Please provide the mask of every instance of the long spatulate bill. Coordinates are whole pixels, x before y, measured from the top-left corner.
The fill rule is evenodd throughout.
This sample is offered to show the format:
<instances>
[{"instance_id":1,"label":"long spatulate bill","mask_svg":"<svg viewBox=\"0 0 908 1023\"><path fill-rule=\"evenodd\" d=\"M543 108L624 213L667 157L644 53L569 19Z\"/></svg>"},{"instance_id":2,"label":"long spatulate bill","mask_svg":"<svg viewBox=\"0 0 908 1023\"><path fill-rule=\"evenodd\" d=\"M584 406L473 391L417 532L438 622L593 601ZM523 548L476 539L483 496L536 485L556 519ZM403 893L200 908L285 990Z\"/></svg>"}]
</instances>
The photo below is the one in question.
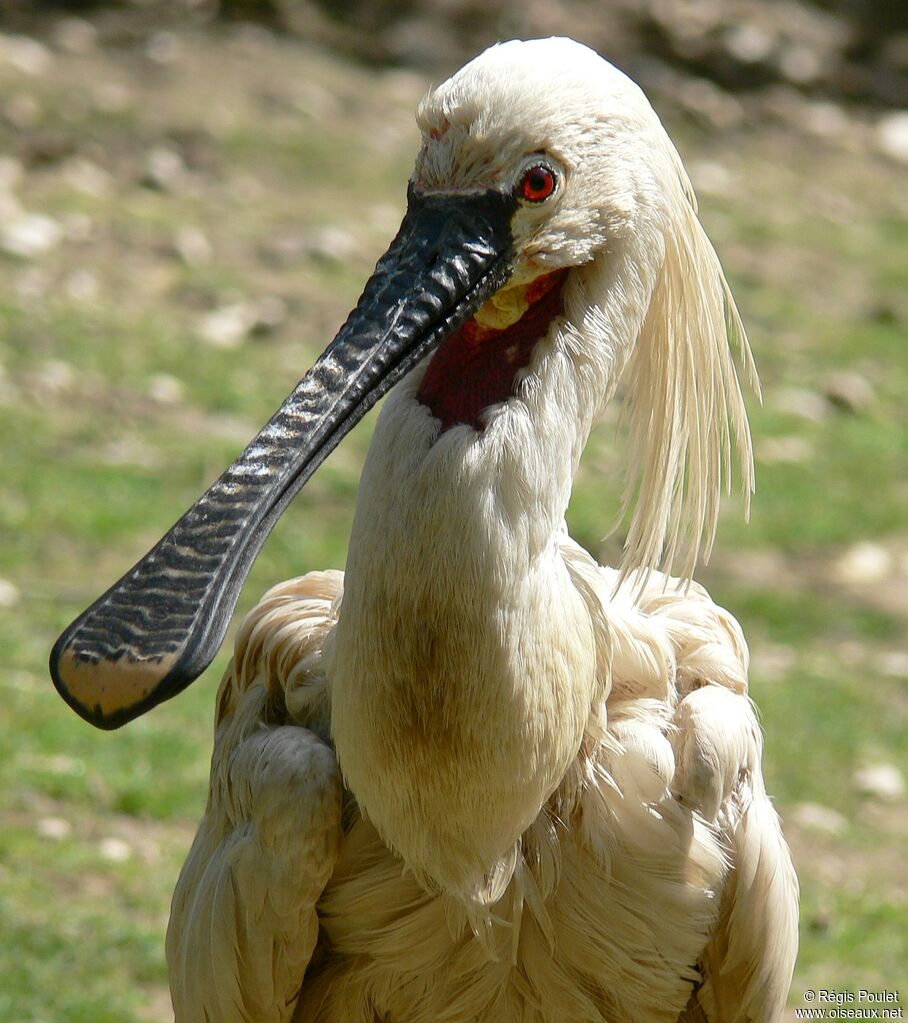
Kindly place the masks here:
<instances>
[{"instance_id":1,"label":"long spatulate bill","mask_svg":"<svg viewBox=\"0 0 908 1023\"><path fill-rule=\"evenodd\" d=\"M116 728L184 689L207 667L219 649L250 566L280 515L325 457L370 408L398 380L507 281L511 271L513 199L496 191L463 195L410 192L408 210L396 239L378 264L359 301L336 338L243 453L169 531L155 547L64 631L51 651L50 672L60 694L79 715L100 728Z\"/></svg>"}]
</instances>

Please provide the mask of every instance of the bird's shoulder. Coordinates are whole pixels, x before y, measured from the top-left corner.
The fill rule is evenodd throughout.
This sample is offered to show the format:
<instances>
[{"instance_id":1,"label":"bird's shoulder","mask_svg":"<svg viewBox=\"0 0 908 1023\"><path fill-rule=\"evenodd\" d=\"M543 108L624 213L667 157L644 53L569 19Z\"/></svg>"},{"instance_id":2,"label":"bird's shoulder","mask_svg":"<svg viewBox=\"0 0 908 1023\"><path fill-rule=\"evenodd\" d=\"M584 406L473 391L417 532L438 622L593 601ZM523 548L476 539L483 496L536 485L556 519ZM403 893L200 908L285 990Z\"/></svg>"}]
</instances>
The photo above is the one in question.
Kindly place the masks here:
<instances>
[{"instance_id":1,"label":"bird's shoulder","mask_svg":"<svg viewBox=\"0 0 908 1023\"><path fill-rule=\"evenodd\" d=\"M324 662L325 646L334 628L343 592L344 573L337 570L324 570L283 581L269 590L243 621L236 639L234 656L221 684L217 700L216 723L217 728L234 713L241 695L256 684L264 686L268 697L264 712L269 722L303 725L327 742L330 731L330 705Z\"/></svg>"}]
</instances>

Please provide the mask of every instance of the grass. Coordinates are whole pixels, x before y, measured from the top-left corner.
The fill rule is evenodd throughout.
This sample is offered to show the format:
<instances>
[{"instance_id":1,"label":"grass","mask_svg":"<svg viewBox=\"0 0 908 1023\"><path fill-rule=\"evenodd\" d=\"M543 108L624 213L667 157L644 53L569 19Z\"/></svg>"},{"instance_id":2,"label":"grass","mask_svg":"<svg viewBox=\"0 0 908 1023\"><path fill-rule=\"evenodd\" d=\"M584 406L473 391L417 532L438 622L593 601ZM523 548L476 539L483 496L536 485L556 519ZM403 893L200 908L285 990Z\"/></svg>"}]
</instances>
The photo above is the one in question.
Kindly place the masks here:
<instances>
[{"instance_id":1,"label":"grass","mask_svg":"<svg viewBox=\"0 0 908 1023\"><path fill-rule=\"evenodd\" d=\"M0 119L0 150L29 161L45 132L64 137L70 156L32 164L17 192L25 207L57 217L71 236L34 261L0 256L0 432L4 446L0 496L0 575L17 590L0 620L0 1023L167 1019L163 940L170 891L205 799L214 691L226 655L191 690L120 732L102 735L82 723L60 702L46 674L46 656L59 630L153 543L250 438L332 334L394 229L416 141L411 112L424 84L401 74L365 73L291 43L185 35L174 67L153 69L130 47L54 56L53 74L27 80L3 68L0 89L32 93L41 112L38 124L16 130ZM908 639L899 592L908 487L908 361L904 353L908 210L899 204L898 170L834 147L812 146L790 160L791 136L768 125L723 141L679 123L687 159L720 161L730 172L729 190L703 197L704 215L733 280L764 378L766 405L752 408L760 484L749 526L734 499L724 514L716 555L702 579L741 620L754 649L753 688L766 728L766 770L798 859L804 900L802 951L791 1004L810 986L908 988L908 905L903 862L908 813L904 799L883 805L858 792L853 772L866 763L889 762L908 775L906 681L895 658ZM240 614L274 581L315 567L343 566L359 470L372 425L367 420L333 454L271 537L243 595ZM621 491L620 443L607 422L588 449L569 516L573 534L603 560L615 559L621 532L603 541ZM197 327L204 312L230 301L269 295L287 302L288 322L230 352L204 344ZM862 374L874 392L867 406L848 413L820 400L822 416L804 416L783 399L794 390L821 398L833 375L846 369ZM843 582L834 567L852 545L869 540L892 553L892 574L865 584ZM183 151L188 169L183 184L160 192L142 183L148 151L163 145ZM189 264L174 253L174 238L189 223L210 239L211 258ZM74 154L104 168L108 182L96 195L74 187L69 169ZM796 812L806 802L835 810L845 823L836 831L811 830ZM305 245L327 226L343 231L343 259ZM98 107L97 84L114 82L126 99L114 115ZM88 300L72 289L72 274L88 269L96 292ZM177 383L168 398L154 388L161 373Z\"/></svg>"}]
</instances>

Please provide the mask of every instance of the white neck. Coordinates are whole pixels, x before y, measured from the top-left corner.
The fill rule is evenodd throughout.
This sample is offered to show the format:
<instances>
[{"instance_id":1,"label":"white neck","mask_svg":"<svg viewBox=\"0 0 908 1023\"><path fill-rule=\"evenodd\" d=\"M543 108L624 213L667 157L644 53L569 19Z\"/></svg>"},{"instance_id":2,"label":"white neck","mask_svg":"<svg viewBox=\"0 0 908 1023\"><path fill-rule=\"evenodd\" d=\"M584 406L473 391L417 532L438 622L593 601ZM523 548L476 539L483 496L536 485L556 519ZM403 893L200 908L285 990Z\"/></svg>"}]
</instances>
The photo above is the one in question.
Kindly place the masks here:
<instances>
[{"instance_id":1,"label":"white neck","mask_svg":"<svg viewBox=\"0 0 908 1023\"><path fill-rule=\"evenodd\" d=\"M438 436L438 423L417 399L420 371L401 383L385 403L363 474L349 552L343 604L329 660L333 731L340 763L362 809L421 879L469 900L492 900L510 877L507 856L576 757L597 683L597 649L590 613L561 557L559 543L575 469L594 419L612 388L641 326L628 311L648 307L643 281L618 281L618 269L641 264L613 258L572 273L565 286L565 315L536 347L528 376L515 398L489 413L483 432L459 425Z\"/></svg>"}]
</instances>

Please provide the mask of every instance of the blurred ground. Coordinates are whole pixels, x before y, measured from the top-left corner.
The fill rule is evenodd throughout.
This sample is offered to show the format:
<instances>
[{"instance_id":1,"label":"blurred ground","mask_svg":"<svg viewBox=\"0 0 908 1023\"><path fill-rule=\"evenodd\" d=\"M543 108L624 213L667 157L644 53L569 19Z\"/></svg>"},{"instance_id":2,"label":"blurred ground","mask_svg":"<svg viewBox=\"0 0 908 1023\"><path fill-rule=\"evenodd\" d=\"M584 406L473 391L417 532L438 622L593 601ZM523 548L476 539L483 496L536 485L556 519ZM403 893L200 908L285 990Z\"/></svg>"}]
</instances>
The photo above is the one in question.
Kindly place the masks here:
<instances>
[{"instance_id":1,"label":"blurred ground","mask_svg":"<svg viewBox=\"0 0 908 1023\"><path fill-rule=\"evenodd\" d=\"M188 693L121 732L102 735L76 719L55 694L46 673L46 656L58 631L158 537L249 439L332 335L399 221L417 139L411 112L423 91L457 66L460 36L430 70L356 62L354 38L343 53L258 25L96 8L79 18L65 5L38 18L23 4L0 30L0 527L0 1022L168 1020L163 938L170 892L205 798L214 689L224 658ZM739 500L728 502L713 562L700 576L742 622L753 650L753 688L767 731L766 771L794 849L803 885L803 938L792 1006L808 987L895 989L908 999L908 799L906 793L908 706L908 353L908 124L873 86L835 87L826 69L814 84L771 78L744 86L653 46L643 59L628 35L619 63L638 68L690 167L708 227L730 275L761 367L766 402L752 405L759 474L753 521L743 525ZM335 452L276 531L247 586L241 611L275 580L316 567L341 566L370 418ZM590 444L571 511L572 533L603 560L615 559L621 537L604 540L620 494L620 439L609 421ZM650 15L679 24L677 6L653 4ZM779 29L797 35L793 8L780 6ZM571 31L566 5L549 30Z\"/></svg>"}]
</instances>

